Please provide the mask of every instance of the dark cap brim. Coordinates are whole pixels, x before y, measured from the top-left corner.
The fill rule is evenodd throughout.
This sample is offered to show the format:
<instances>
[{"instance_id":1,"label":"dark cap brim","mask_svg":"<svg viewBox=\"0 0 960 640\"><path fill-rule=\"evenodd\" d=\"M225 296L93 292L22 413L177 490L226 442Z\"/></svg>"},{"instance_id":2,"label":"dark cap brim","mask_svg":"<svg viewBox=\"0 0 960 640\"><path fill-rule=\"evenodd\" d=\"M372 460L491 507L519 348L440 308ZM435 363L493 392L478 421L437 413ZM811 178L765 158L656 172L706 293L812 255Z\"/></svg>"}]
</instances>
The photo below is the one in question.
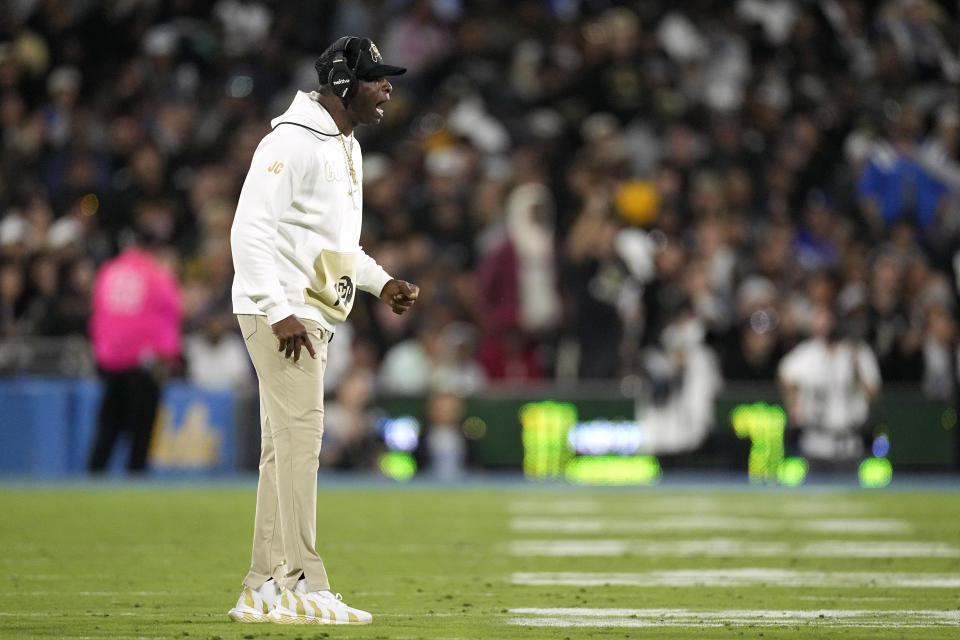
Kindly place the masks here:
<instances>
[{"instance_id":1,"label":"dark cap brim","mask_svg":"<svg viewBox=\"0 0 960 640\"><path fill-rule=\"evenodd\" d=\"M363 78L378 78L388 76L393 76L405 74L407 70L406 68L396 66L381 64L377 64L371 67L362 69L362 71L358 69L357 76Z\"/></svg>"}]
</instances>

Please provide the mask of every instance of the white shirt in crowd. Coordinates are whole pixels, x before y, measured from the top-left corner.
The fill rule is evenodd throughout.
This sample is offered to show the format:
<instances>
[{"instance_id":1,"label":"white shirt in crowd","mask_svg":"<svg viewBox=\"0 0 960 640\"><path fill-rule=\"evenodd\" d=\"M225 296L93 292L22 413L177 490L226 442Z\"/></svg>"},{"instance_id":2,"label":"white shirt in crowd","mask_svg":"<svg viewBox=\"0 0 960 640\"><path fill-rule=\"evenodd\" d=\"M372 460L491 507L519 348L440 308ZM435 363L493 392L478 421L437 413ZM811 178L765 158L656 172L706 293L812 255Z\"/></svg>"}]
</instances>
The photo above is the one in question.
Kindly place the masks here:
<instances>
[{"instance_id":1,"label":"white shirt in crowd","mask_svg":"<svg viewBox=\"0 0 960 640\"><path fill-rule=\"evenodd\" d=\"M246 348L240 336L233 333L227 333L214 344L202 332L187 336L184 341L188 380L200 388L212 390L236 390L251 386L254 378Z\"/></svg>"},{"instance_id":2,"label":"white shirt in crowd","mask_svg":"<svg viewBox=\"0 0 960 640\"><path fill-rule=\"evenodd\" d=\"M791 418L804 430L799 443L804 455L820 459L846 459L861 455L862 441L856 432L868 419L871 399L879 390L881 383L880 371L875 355L866 344L844 340L832 343L822 338L811 338L799 344L784 357L779 366L779 376L782 383L795 388L797 395Z\"/></svg>"}]
</instances>

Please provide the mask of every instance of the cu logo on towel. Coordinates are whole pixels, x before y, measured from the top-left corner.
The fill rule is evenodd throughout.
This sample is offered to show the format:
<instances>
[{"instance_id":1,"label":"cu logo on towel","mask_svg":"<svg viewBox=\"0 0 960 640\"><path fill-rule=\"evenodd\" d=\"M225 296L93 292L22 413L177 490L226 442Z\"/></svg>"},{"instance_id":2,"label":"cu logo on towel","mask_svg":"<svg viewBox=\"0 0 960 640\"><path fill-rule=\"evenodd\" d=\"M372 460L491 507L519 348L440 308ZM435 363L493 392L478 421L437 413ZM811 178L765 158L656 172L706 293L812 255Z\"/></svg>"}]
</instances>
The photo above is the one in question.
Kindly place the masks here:
<instances>
[{"instance_id":1,"label":"cu logo on towel","mask_svg":"<svg viewBox=\"0 0 960 640\"><path fill-rule=\"evenodd\" d=\"M345 306L349 307L354 293L354 286L350 277L344 276L337 281L336 290L339 300L334 306L336 306L341 300Z\"/></svg>"},{"instance_id":2,"label":"cu logo on towel","mask_svg":"<svg viewBox=\"0 0 960 640\"><path fill-rule=\"evenodd\" d=\"M268 172L271 172L275 174L279 174L284 166L283 162L276 161L272 165L267 168Z\"/></svg>"}]
</instances>

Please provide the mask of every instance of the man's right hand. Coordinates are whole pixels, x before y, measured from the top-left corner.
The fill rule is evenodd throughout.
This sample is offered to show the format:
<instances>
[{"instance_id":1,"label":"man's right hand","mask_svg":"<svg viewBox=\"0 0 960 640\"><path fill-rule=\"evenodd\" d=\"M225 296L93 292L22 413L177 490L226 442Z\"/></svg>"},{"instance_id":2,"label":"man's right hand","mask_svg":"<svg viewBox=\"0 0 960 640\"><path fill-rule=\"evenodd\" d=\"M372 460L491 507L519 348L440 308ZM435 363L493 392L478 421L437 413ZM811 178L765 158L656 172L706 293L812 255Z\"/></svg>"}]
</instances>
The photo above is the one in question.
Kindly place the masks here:
<instances>
[{"instance_id":1,"label":"man's right hand","mask_svg":"<svg viewBox=\"0 0 960 640\"><path fill-rule=\"evenodd\" d=\"M279 342L278 351L285 351L284 358L290 358L293 354L293 361L298 362L301 353L301 349L305 346L311 357L316 358L315 352L304 325L293 314L271 325L272 330Z\"/></svg>"}]
</instances>

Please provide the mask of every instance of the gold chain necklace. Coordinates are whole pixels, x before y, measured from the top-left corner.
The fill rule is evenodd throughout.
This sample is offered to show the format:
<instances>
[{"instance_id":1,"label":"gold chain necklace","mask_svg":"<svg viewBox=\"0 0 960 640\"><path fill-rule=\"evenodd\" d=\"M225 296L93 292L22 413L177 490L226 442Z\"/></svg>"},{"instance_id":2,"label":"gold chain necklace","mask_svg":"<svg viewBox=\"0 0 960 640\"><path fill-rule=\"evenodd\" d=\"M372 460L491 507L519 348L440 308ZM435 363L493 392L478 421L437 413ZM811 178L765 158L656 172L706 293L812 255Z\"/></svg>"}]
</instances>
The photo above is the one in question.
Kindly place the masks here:
<instances>
[{"instance_id":1,"label":"gold chain necklace","mask_svg":"<svg viewBox=\"0 0 960 640\"><path fill-rule=\"evenodd\" d=\"M352 158L352 153L354 140L351 136L351 142L349 151L345 142L345 137L342 133L338 138L340 141L343 148L349 172L353 185L358 185ZM352 195L353 191L352 186L348 192L348 195Z\"/></svg>"}]
</instances>

